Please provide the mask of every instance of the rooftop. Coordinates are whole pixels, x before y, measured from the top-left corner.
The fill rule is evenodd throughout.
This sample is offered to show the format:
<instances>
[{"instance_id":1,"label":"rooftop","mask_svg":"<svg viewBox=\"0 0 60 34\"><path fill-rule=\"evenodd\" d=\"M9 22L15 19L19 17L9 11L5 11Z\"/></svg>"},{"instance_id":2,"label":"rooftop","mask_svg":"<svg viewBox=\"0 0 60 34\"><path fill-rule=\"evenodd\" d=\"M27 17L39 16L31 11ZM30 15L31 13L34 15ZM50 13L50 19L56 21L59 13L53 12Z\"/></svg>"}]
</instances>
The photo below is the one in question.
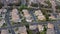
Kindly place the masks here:
<instances>
[{"instance_id":1,"label":"rooftop","mask_svg":"<svg viewBox=\"0 0 60 34\"><path fill-rule=\"evenodd\" d=\"M37 27L37 25L29 25L29 29L31 30L35 30Z\"/></svg>"},{"instance_id":2,"label":"rooftop","mask_svg":"<svg viewBox=\"0 0 60 34\"><path fill-rule=\"evenodd\" d=\"M49 29L53 29L54 27L54 25L50 23L48 23L48 27Z\"/></svg>"},{"instance_id":3,"label":"rooftop","mask_svg":"<svg viewBox=\"0 0 60 34\"><path fill-rule=\"evenodd\" d=\"M3 30L2 29L1 34L9 34L8 30Z\"/></svg>"},{"instance_id":4,"label":"rooftop","mask_svg":"<svg viewBox=\"0 0 60 34\"><path fill-rule=\"evenodd\" d=\"M55 33L54 29L47 29L47 33L45 34L55 34Z\"/></svg>"},{"instance_id":5,"label":"rooftop","mask_svg":"<svg viewBox=\"0 0 60 34\"><path fill-rule=\"evenodd\" d=\"M32 22L32 20L33 20L31 15L30 15L28 10L24 9L25 10L22 10L24 14L24 18L25 17L27 22Z\"/></svg>"},{"instance_id":6,"label":"rooftop","mask_svg":"<svg viewBox=\"0 0 60 34\"><path fill-rule=\"evenodd\" d=\"M37 10L37 12L36 10L34 14L37 16L38 20L44 20L45 18L41 11L42 10Z\"/></svg>"},{"instance_id":7,"label":"rooftop","mask_svg":"<svg viewBox=\"0 0 60 34\"><path fill-rule=\"evenodd\" d=\"M29 11L25 9L23 10L22 10L24 14L25 17L30 17Z\"/></svg>"},{"instance_id":8,"label":"rooftop","mask_svg":"<svg viewBox=\"0 0 60 34\"><path fill-rule=\"evenodd\" d=\"M23 27L19 27L18 33L23 34L27 34L26 29L26 27L24 25Z\"/></svg>"},{"instance_id":9,"label":"rooftop","mask_svg":"<svg viewBox=\"0 0 60 34\"><path fill-rule=\"evenodd\" d=\"M38 29L40 32L44 30L44 26L42 25L38 25Z\"/></svg>"},{"instance_id":10,"label":"rooftop","mask_svg":"<svg viewBox=\"0 0 60 34\"><path fill-rule=\"evenodd\" d=\"M12 13L12 20L15 22L19 22L20 16L19 18L18 11L17 9L13 9L11 13Z\"/></svg>"},{"instance_id":11,"label":"rooftop","mask_svg":"<svg viewBox=\"0 0 60 34\"><path fill-rule=\"evenodd\" d=\"M0 0L1 2L2 3L4 4L9 3L7 4L12 3L18 3L20 1L18 0Z\"/></svg>"},{"instance_id":12,"label":"rooftop","mask_svg":"<svg viewBox=\"0 0 60 34\"><path fill-rule=\"evenodd\" d=\"M52 15L48 17L51 19L56 19L54 15Z\"/></svg>"},{"instance_id":13,"label":"rooftop","mask_svg":"<svg viewBox=\"0 0 60 34\"><path fill-rule=\"evenodd\" d=\"M46 34L55 34L54 27L54 25L50 23L48 23L48 28Z\"/></svg>"},{"instance_id":14,"label":"rooftop","mask_svg":"<svg viewBox=\"0 0 60 34\"><path fill-rule=\"evenodd\" d=\"M36 10L34 14L37 16L39 15L43 15L42 14L41 10Z\"/></svg>"}]
</instances>

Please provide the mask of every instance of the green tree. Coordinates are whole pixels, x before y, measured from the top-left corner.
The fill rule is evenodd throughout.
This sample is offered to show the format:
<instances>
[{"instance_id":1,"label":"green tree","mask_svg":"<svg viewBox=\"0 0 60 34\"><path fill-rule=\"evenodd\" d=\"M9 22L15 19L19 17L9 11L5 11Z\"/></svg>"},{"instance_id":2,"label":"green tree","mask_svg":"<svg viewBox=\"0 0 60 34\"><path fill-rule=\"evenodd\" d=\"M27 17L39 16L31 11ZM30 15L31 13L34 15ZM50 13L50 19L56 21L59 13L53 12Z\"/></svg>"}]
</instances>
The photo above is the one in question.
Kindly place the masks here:
<instances>
[{"instance_id":1,"label":"green tree","mask_svg":"<svg viewBox=\"0 0 60 34\"><path fill-rule=\"evenodd\" d=\"M28 34L33 34L31 30L29 28L27 31Z\"/></svg>"},{"instance_id":2,"label":"green tree","mask_svg":"<svg viewBox=\"0 0 60 34\"><path fill-rule=\"evenodd\" d=\"M49 21L49 17L47 13L47 10L45 9L41 9L41 10L43 14L44 16L45 14L46 20L47 21Z\"/></svg>"},{"instance_id":3,"label":"green tree","mask_svg":"<svg viewBox=\"0 0 60 34\"><path fill-rule=\"evenodd\" d=\"M23 9L27 9L27 6L23 5L21 5L19 9L21 12Z\"/></svg>"},{"instance_id":4,"label":"green tree","mask_svg":"<svg viewBox=\"0 0 60 34\"><path fill-rule=\"evenodd\" d=\"M2 8L3 4L1 2L0 5L0 10Z\"/></svg>"},{"instance_id":5,"label":"green tree","mask_svg":"<svg viewBox=\"0 0 60 34\"><path fill-rule=\"evenodd\" d=\"M45 1L46 4L48 4L48 7L52 7L52 6L49 0Z\"/></svg>"}]
</instances>

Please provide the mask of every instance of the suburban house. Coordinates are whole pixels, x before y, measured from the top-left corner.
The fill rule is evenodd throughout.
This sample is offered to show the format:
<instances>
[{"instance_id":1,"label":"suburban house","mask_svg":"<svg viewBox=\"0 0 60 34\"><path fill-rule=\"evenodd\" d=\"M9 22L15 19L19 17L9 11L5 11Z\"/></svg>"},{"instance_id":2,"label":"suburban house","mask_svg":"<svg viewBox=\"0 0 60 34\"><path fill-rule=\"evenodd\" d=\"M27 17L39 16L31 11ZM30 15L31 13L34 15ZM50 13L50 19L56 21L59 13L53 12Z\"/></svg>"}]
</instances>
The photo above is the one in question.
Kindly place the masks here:
<instances>
[{"instance_id":1,"label":"suburban house","mask_svg":"<svg viewBox=\"0 0 60 34\"><path fill-rule=\"evenodd\" d=\"M1 9L2 18L4 19L5 17L5 15L7 11L7 9Z\"/></svg>"},{"instance_id":2,"label":"suburban house","mask_svg":"<svg viewBox=\"0 0 60 34\"><path fill-rule=\"evenodd\" d=\"M29 0L29 4L33 3L37 3L37 0Z\"/></svg>"},{"instance_id":3,"label":"suburban house","mask_svg":"<svg viewBox=\"0 0 60 34\"><path fill-rule=\"evenodd\" d=\"M0 21L0 28L5 22L5 20L3 19L1 20Z\"/></svg>"},{"instance_id":4,"label":"suburban house","mask_svg":"<svg viewBox=\"0 0 60 34\"><path fill-rule=\"evenodd\" d=\"M52 20L56 19L54 15L50 15L49 18L50 19L54 19Z\"/></svg>"},{"instance_id":5,"label":"suburban house","mask_svg":"<svg viewBox=\"0 0 60 34\"><path fill-rule=\"evenodd\" d=\"M29 29L32 30L33 30L37 29L37 25L29 25Z\"/></svg>"},{"instance_id":6,"label":"suburban house","mask_svg":"<svg viewBox=\"0 0 60 34\"><path fill-rule=\"evenodd\" d=\"M52 8L55 13L56 9L55 6L56 8L56 4L55 0L49 0L52 5Z\"/></svg>"},{"instance_id":7,"label":"suburban house","mask_svg":"<svg viewBox=\"0 0 60 34\"><path fill-rule=\"evenodd\" d=\"M8 12L7 11L7 9L2 9L4 8L0 9L0 14Z\"/></svg>"},{"instance_id":8,"label":"suburban house","mask_svg":"<svg viewBox=\"0 0 60 34\"><path fill-rule=\"evenodd\" d=\"M27 34L26 27L24 26L20 26L22 27L18 27L18 31L15 31L16 34Z\"/></svg>"},{"instance_id":9,"label":"suburban house","mask_svg":"<svg viewBox=\"0 0 60 34\"><path fill-rule=\"evenodd\" d=\"M22 9L24 16L25 17L27 22L32 22L32 20L33 20L31 15L29 14L28 10L24 9L23 11Z\"/></svg>"},{"instance_id":10,"label":"suburban house","mask_svg":"<svg viewBox=\"0 0 60 34\"><path fill-rule=\"evenodd\" d=\"M42 14L41 10L36 10L34 14L37 16L38 20L45 20L46 19L44 15Z\"/></svg>"},{"instance_id":11,"label":"suburban house","mask_svg":"<svg viewBox=\"0 0 60 34\"><path fill-rule=\"evenodd\" d=\"M32 34L37 34L38 30L38 29L37 25L39 24L30 24L29 26L29 30L32 31Z\"/></svg>"},{"instance_id":12,"label":"suburban house","mask_svg":"<svg viewBox=\"0 0 60 34\"><path fill-rule=\"evenodd\" d=\"M55 0L56 4L60 6L60 3L59 5L60 1L60 0Z\"/></svg>"},{"instance_id":13,"label":"suburban house","mask_svg":"<svg viewBox=\"0 0 60 34\"><path fill-rule=\"evenodd\" d=\"M54 27L54 25L50 23L49 22L47 26L48 28L46 34L55 34Z\"/></svg>"},{"instance_id":14,"label":"suburban house","mask_svg":"<svg viewBox=\"0 0 60 34\"><path fill-rule=\"evenodd\" d=\"M5 9L0 9L0 28L5 22L5 14L7 10Z\"/></svg>"},{"instance_id":15,"label":"suburban house","mask_svg":"<svg viewBox=\"0 0 60 34\"><path fill-rule=\"evenodd\" d=\"M44 2L48 0L38 0L39 3L43 5L47 6L49 5Z\"/></svg>"},{"instance_id":16,"label":"suburban house","mask_svg":"<svg viewBox=\"0 0 60 34\"><path fill-rule=\"evenodd\" d=\"M33 25L29 25L29 29L32 30L36 30L37 28L39 32L40 32L44 30L44 26L39 24L35 24Z\"/></svg>"},{"instance_id":17,"label":"suburban house","mask_svg":"<svg viewBox=\"0 0 60 34\"><path fill-rule=\"evenodd\" d=\"M43 2L47 0L29 0L29 4L28 7L32 7L30 6L32 3L36 4L40 3L38 4L46 5L47 7L47 4Z\"/></svg>"},{"instance_id":18,"label":"suburban house","mask_svg":"<svg viewBox=\"0 0 60 34\"><path fill-rule=\"evenodd\" d=\"M18 12L18 10L17 9L13 9L11 13L12 17L12 21L15 22L21 22Z\"/></svg>"},{"instance_id":19,"label":"suburban house","mask_svg":"<svg viewBox=\"0 0 60 34\"><path fill-rule=\"evenodd\" d=\"M9 34L9 31L7 30L3 30L2 29L1 34Z\"/></svg>"},{"instance_id":20,"label":"suburban house","mask_svg":"<svg viewBox=\"0 0 60 34\"><path fill-rule=\"evenodd\" d=\"M13 4L17 4L21 1L19 0L0 0L1 3L4 4L8 4L6 5Z\"/></svg>"},{"instance_id":21,"label":"suburban house","mask_svg":"<svg viewBox=\"0 0 60 34\"><path fill-rule=\"evenodd\" d=\"M39 32L43 31L44 30L44 26L42 25L38 25L38 28Z\"/></svg>"}]
</instances>

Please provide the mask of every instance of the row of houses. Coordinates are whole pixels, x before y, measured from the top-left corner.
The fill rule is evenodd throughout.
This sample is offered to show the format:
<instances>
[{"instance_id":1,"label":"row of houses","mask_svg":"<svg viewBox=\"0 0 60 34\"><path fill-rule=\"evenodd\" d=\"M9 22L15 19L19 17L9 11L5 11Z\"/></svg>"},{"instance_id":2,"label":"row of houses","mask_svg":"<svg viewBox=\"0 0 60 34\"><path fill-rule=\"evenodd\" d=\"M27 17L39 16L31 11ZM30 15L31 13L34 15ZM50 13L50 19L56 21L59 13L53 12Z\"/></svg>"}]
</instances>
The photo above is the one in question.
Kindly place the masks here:
<instances>
[{"instance_id":1,"label":"row of houses","mask_svg":"<svg viewBox=\"0 0 60 34\"><path fill-rule=\"evenodd\" d=\"M28 5L28 7L32 7L31 5L32 3L35 4L39 4L37 5L41 4L45 6L47 6L49 5L44 2L48 0L29 0Z\"/></svg>"},{"instance_id":2,"label":"row of houses","mask_svg":"<svg viewBox=\"0 0 60 34\"><path fill-rule=\"evenodd\" d=\"M23 1L21 0L0 0L0 2L4 4L5 3L18 3L19 1ZM33 3L39 3L37 2L41 3L44 3L45 0L29 0L28 1L30 5L33 1ZM23 0L24 2L28 0L24 0Z\"/></svg>"},{"instance_id":3,"label":"row of houses","mask_svg":"<svg viewBox=\"0 0 60 34\"><path fill-rule=\"evenodd\" d=\"M15 34L28 34L27 31L26 27L25 26L21 26L20 28L19 26L17 31L14 30ZM48 23L47 28L46 34L55 34L54 25L50 23ZM38 31L41 32L44 30L44 26L42 25L38 25L40 24L36 25L29 25L29 29L32 30L36 30L34 29L38 28ZM7 30L3 30L2 29L1 34L9 34L9 31Z\"/></svg>"},{"instance_id":4,"label":"row of houses","mask_svg":"<svg viewBox=\"0 0 60 34\"><path fill-rule=\"evenodd\" d=\"M35 10L33 14L36 16L36 20L39 20L37 21L42 20L44 20L42 21L46 20L46 16L44 15L43 14L41 10ZM24 16L27 22L32 22L33 20L32 16L31 15L27 9L23 9L25 10L22 10ZM47 13L49 19L52 19L53 20L57 18L51 13L51 14L48 15ZM49 17L49 15L50 15L50 16Z\"/></svg>"},{"instance_id":5,"label":"row of houses","mask_svg":"<svg viewBox=\"0 0 60 34\"><path fill-rule=\"evenodd\" d=\"M57 7L55 0L49 0L52 5L53 12L57 11L56 10L56 5Z\"/></svg>"},{"instance_id":6,"label":"row of houses","mask_svg":"<svg viewBox=\"0 0 60 34\"><path fill-rule=\"evenodd\" d=\"M27 30L25 26L18 27L18 30L14 32L16 33L14 34L27 34Z\"/></svg>"},{"instance_id":7,"label":"row of houses","mask_svg":"<svg viewBox=\"0 0 60 34\"><path fill-rule=\"evenodd\" d=\"M14 31L15 33L16 34L27 34L26 27L24 26L20 26L22 27L18 27L18 31ZM4 30L1 30L0 34L11 34L8 29Z\"/></svg>"},{"instance_id":8,"label":"row of houses","mask_svg":"<svg viewBox=\"0 0 60 34\"><path fill-rule=\"evenodd\" d=\"M3 30L2 29L1 34L9 34L9 31L7 30Z\"/></svg>"},{"instance_id":9,"label":"row of houses","mask_svg":"<svg viewBox=\"0 0 60 34\"><path fill-rule=\"evenodd\" d=\"M0 0L0 4L1 3L5 5L7 4L8 5L13 4L11 5L16 4L14 5L20 4L28 4L28 8L33 2L35 4L40 3L44 5L48 5L47 4L43 2L46 0ZM28 2L27 3L27 1L28 1ZM24 2L25 3L23 3L23 2Z\"/></svg>"},{"instance_id":10,"label":"row of houses","mask_svg":"<svg viewBox=\"0 0 60 34\"><path fill-rule=\"evenodd\" d=\"M29 28L30 30L34 30L38 28L39 32L40 32L44 30L44 26L42 25L29 25Z\"/></svg>"},{"instance_id":11,"label":"row of houses","mask_svg":"<svg viewBox=\"0 0 60 34\"><path fill-rule=\"evenodd\" d=\"M0 0L0 3L5 4L17 4L21 1L19 0Z\"/></svg>"},{"instance_id":12,"label":"row of houses","mask_svg":"<svg viewBox=\"0 0 60 34\"><path fill-rule=\"evenodd\" d=\"M5 13L8 11L5 9L0 9L0 28L5 22Z\"/></svg>"},{"instance_id":13,"label":"row of houses","mask_svg":"<svg viewBox=\"0 0 60 34\"><path fill-rule=\"evenodd\" d=\"M54 25L49 23L48 26L48 28L46 34L55 34Z\"/></svg>"},{"instance_id":14,"label":"row of houses","mask_svg":"<svg viewBox=\"0 0 60 34\"><path fill-rule=\"evenodd\" d=\"M29 29L32 30L36 30L37 28L39 32L42 32L44 30L44 26L39 24L37 25L29 25ZM55 34L54 25L50 23L48 23L47 28L46 34Z\"/></svg>"},{"instance_id":15,"label":"row of houses","mask_svg":"<svg viewBox=\"0 0 60 34\"><path fill-rule=\"evenodd\" d=\"M40 20L46 20L46 16L42 14L44 13L40 10L36 10L34 13L35 16L37 16L37 19ZM51 13L52 14L47 13L48 17L48 18L53 20L57 18Z\"/></svg>"}]
</instances>

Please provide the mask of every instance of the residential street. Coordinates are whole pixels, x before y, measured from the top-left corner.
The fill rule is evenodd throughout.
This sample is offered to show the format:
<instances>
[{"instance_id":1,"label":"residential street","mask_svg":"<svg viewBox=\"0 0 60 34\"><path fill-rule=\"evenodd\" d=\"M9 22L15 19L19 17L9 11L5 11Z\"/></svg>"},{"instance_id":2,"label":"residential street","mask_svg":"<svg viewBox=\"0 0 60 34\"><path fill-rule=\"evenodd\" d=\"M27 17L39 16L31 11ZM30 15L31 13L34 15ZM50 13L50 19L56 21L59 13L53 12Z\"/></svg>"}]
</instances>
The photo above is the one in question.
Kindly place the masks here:
<instances>
[{"instance_id":1,"label":"residential street","mask_svg":"<svg viewBox=\"0 0 60 34\"><path fill-rule=\"evenodd\" d=\"M6 15L5 18L6 22L8 26L8 28L9 26L12 33L13 34L15 34L14 30L12 28L9 16L10 14L10 10L7 9Z\"/></svg>"},{"instance_id":2,"label":"residential street","mask_svg":"<svg viewBox=\"0 0 60 34\"><path fill-rule=\"evenodd\" d=\"M37 24L41 24L41 25L47 25L48 23L52 23L54 25L55 34L60 34L60 29L59 30L60 20L56 20L56 21L45 21L45 22L38 22L36 21L37 18L36 18L36 16L34 15L34 11L37 10L37 8L33 8L32 6L31 10L30 9L28 14L30 14L32 17L33 18L33 22L29 22L29 23L23 23L25 27L25 24L34 24L37 25ZM7 23L7 27L2 27L2 28L0 28L0 32L1 30L7 30L7 29L10 30L12 34L15 34L14 28L16 28L16 27L21 27L22 24L20 24L20 21L19 24L14 25L13 26L11 25L11 21L10 21L11 19L10 19L10 13L12 10L9 9L8 7L4 8L4 9L7 9L7 11L5 15L5 21ZM55 6L57 5L55 3L53 0L50 0L51 4L52 4L52 9L51 8L44 8L44 9L47 9L47 10L52 10L53 12L52 15L54 15L56 19L57 17L56 9ZM21 3L22 5L26 5L26 0L21 0ZM4 3L4 6L7 6L7 3L6 0L1 1ZM39 7L38 10L43 9L43 8L41 8ZM15 8L19 8L20 6L17 6ZM16 14L19 15L19 19L21 15L20 14ZM57 3L60 4L57 2ZM39 14L40 15L40 13ZM28 15L26 14L26 15ZM16 17L16 18L18 18ZM11 2L11 1L10 1ZM28 4L28 3L27 3ZM10 6L9 7L10 7ZM40 8L40 9L39 9ZM15 13L14 13L15 14ZM14 17L15 17L15 16ZM24 16L23 16L24 17ZM29 17L28 17L29 18ZM16 21L16 20L15 21ZM18 21L18 20L17 21ZM21 22L22 23L22 22Z\"/></svg>"}]
</instances>

